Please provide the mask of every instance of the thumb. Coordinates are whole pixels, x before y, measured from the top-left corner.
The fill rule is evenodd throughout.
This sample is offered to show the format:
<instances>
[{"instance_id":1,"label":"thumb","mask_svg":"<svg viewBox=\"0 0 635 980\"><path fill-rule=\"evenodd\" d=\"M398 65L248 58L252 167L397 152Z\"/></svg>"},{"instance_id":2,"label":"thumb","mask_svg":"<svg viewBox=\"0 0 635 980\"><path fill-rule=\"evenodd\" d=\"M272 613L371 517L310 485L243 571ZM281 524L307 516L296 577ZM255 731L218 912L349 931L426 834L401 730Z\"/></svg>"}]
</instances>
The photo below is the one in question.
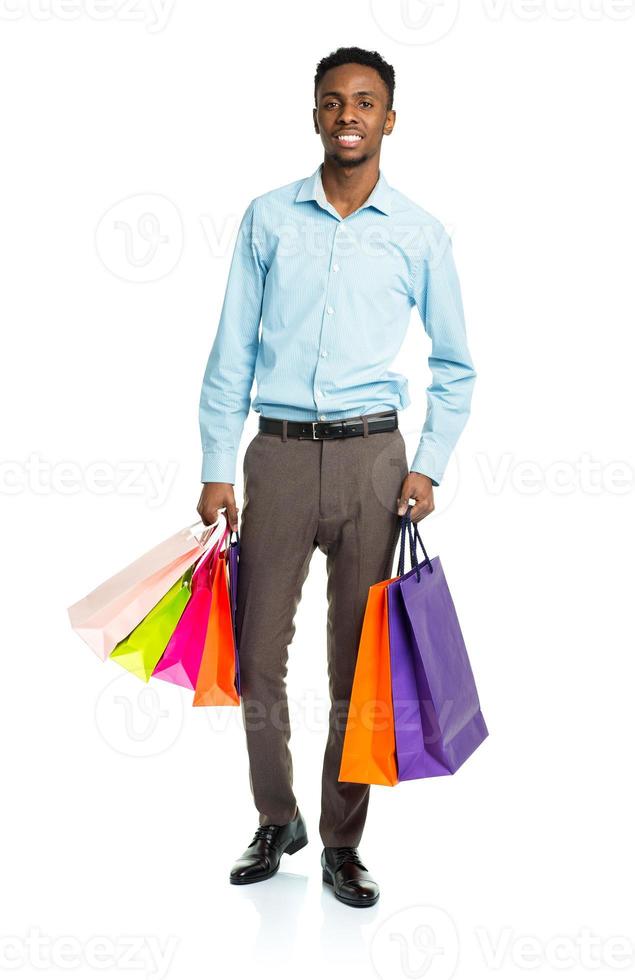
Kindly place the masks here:
<instances>
[{"instance_id":1,"label":"thumb","mask_svg":"<svg viewBox=\"0 0 635 980\"><path fill-rule=\"evenodd\" d=\"M409 499L409 495L407 489L403 490L400 496L397 500L398 508L397 512L400 517L406 514Z\"/></svg>"},{"instance_id":2,"label":"thumb","mask_svg":"<svg viewBox=\"0 0 635 980\"><path fill-rule=\"evenodd\" d=\"M238 509L234 499L227 502L226 507L227 520L231 530L234 531L238 531Z\"/></svg>"}]
</instances>

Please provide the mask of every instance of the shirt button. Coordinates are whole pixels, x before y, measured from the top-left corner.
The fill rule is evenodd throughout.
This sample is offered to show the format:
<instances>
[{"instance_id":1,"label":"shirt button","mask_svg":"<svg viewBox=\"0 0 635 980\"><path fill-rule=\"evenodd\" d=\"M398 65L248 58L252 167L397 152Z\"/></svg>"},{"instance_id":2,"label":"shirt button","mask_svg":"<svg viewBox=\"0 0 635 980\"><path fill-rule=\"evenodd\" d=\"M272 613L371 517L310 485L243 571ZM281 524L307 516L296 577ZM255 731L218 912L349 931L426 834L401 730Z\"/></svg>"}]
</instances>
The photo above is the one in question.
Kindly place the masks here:
<instances>
[{"instance_id":1,"label":"shirt button","mask_svg":"<svg viewBox=\"0 0 635 980\"><path fill-rule=\"evenodd\" d=\"M334 263L332 267L332 268L334 272L338 272L340 271L340 267L338 263Z\"/></svg>"},{"instance_id":2,"label":"shirt button","mask_svg":"<svg viewBox=\"0 0 635 980\"><path fill-rule=\"evenodd\" d=\"M326 310L326 311L328 315L332 315L334 313L334 309L332 306L328 306Z\"/></svg>"},{"instance_id":3,"label":"shirt button","mask_svg":"<svg viewBox=\"0 0 635 980\"><path fill-rule=\"evenodd\" d=\"M321 357L327 357L327 352L325 351L321 351Z\"/></svg>"},{"instance_id":4,"label":"shirt button","mask_svg":"<svg viewBox=\"0 0 635 980\"><path fill-rule=\"evenodd\" d=\"M320 418L320 420L325 420L326 418L326 416L325 415L321 415Z\"/></svg>"}]
</instances>

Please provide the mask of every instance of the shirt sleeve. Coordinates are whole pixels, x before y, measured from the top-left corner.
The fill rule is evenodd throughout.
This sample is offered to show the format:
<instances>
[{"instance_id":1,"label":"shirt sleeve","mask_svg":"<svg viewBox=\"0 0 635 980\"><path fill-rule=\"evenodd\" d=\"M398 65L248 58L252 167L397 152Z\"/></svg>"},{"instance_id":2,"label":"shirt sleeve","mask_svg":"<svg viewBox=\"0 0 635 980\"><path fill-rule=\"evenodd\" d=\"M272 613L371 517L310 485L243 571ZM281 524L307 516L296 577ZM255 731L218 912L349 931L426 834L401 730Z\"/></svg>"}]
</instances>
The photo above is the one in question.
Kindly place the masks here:
<instances>
[{"instance_id":1,"label":"shirt sleeve","mask_svg":"<svg viewBox=\"0 0 635 980\"><path fill-rule=\"evenodd\" d=\"M428 476L435 487L440 484L452 452L467 422L476 375L467 342L461 291L453 256L451 239L443 227L438 225L434 244L427 246L415 272L413 287L413 298L432 344L428 362L433 379L427 390L427 411L419 444L409 470Z\"/></svg>"},{"instance_id":2,"label":"shirt sleeve","mask_svg":"<svg viewBox=\"0 0 635 980\"><path fill-rule=\"evenodd\" d=\"M233 253L219 324L208 359L202 384L199 407L199 421L203 454L201 481L235 483L237 453L245 421L251 404L250 397L259 342L259 333L266 268L259 253L255 222L255 200L252 200L243 215Z\"/></svg>"}]
</instances>

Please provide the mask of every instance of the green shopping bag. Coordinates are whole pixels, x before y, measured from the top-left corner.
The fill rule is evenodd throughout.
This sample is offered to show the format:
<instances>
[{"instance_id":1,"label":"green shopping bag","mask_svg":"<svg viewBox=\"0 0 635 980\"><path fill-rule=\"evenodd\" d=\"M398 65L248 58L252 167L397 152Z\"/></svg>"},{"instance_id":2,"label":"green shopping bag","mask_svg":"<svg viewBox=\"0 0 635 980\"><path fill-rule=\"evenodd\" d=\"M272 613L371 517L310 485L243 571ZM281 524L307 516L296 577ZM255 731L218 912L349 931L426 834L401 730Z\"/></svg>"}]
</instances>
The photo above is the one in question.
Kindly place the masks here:
<instances>
[{"instance_id":1,"label":"green shopping bag","mask_svg":"<svg viewBox=\"0 0 635 980\"><path fill-rule=\"evenodd\" d=\"M191 596L191 581L195 562L187 570L128 636L119 642L109 656L145 682L149 680L169 641Z\"/></svg>"}]
</instances>

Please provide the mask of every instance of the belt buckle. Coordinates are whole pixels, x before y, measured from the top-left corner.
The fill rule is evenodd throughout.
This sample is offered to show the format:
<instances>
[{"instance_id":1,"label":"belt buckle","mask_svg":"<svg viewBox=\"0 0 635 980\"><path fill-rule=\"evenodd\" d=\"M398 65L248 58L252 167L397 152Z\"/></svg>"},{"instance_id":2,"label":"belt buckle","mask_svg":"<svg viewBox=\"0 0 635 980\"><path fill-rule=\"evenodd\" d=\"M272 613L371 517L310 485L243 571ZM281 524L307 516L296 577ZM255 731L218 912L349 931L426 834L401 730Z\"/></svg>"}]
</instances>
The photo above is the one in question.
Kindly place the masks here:
<instances>
[{"instance_id":1,"label":"belt buckle","mask_svg":"<svg viewBox=\"0 0 635 980\"><path fill-rule=\"evenodd\" d=\"M315 435L315 426L319 424L319 422L317 421L313 421L311 422L312 428L312 440L317 440L321 437Z\"/></svg>"}]
</instances>

